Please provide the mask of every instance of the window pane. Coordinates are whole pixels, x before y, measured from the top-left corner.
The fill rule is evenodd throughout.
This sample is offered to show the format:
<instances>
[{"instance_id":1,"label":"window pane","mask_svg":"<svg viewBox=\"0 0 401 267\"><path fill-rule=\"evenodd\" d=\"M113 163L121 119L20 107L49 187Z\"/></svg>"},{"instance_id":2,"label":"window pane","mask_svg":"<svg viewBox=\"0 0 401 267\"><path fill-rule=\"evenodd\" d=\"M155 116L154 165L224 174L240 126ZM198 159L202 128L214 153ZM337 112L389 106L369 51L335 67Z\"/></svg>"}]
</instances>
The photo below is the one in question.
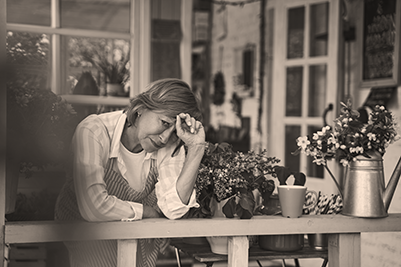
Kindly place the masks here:
<instances>
[{"instance_id":1,"label":"window pane","mask_svg":"<svg viewBox=\"0 0 401 267\"><path fill-rule=\"evenodd\" d=\"M7 0L7 22L9 23L30 24L44 26L50 26L50 0Z\"/></svg>"},{"instance_id":2,"label":"window pane","mask_svg":"<svg viewBox=\"0 0 401 267\"><path fill-rule=\"evenodd\" d=\"M327 55L328 33L329 8L329 3L322 3L311 6L310 22L310 51L309 53L311 57L318 56L323 56Z\"/></svg>"},{"instance_id":3,"label":"window pane","mask_svg":"<svg viewBox=\"0 0 401 267\"><path fill-rule=\"evenodd\" d=\"M151 56L152 60L151 65L151 77L152 81L164 78L181 78L180 46L182 38L181 22L178 20L170 20L152 19L152 39Z\"/></svg>"},{"instance_id":4,"label":"window pane","mask_svg":"<svg viewBox=\"0 0 401 267\"><path fill-rule=\"evenodd\" d=\"M313 157L307 157L307 176L309 177L320 178L324 178L324 168L322 165L318 165L314 163L313 162ZM310 126L308 128L308 133L309 139L312 138L314 132L320 131L322 127Z\"/></svg>"},{"instance_id":5,"label":"window pane","mask_svg":"<svg viewBox=\"0 0 401 267\"><path fill-rule=\"evenodd\" d=\"M286 116L302 116L302 94L303 72L303 67L287 67L286 86Z\"/></svg>"},{"instance_id":6,"label":"window pane","mask_svg":"<svg viewBox=\"0 0 401 267\"><path fill-rule=\"evenodd\" d=\"M125 40L116 39L94 38L81 38L67 36L63 38L63 43L67 46L65 65L66 72L64 94L89 95L109 95L127 97L129 94L129 54L130 42ZM74 109L77 111L79 118L83 118L90 114L109 111L117 109L121 109L121 107L103 106L90 106L74 105ZM116 84L120 85L120 91L116 91L112 92L107 89L112 84Z\"/></svg>"},{"instance_id":7,"label":"window pane","mask_svg":"<svg viewBox=\"0 0 401 267\"><path fill-rule=\"evenodd\" d=\"M50 80L48 80L50 69L50 58L49 49L51 36L45 34L41 34L12 31L8 31L6 39L7 62L11 69L11 74L16 76L18 78L15 78L8 76L13 83L22 84L28 83L31 88L35 88L46 89L50 87Z\"/></svg>"},{"instance_id":8,"label":"window pane","mask_svg":"<svg viewBox=\"0 0 401 267\"><path fill-rule=\"evenodd\" d=\"M67 55L67 87L64 93L71 94L106 95L106 83L121 83L128 86L129 72L129 54L130 42L125 40L115 39L92 38L64 37L68 48ZM96 82L96 86L91 82L85 83L84 87L75 88L80 78L86 72L90 72L92 77Z\"/></svg>"},{"instance_id":9,"label":"window pane","mask_svg":"<svg viewBox=\"0 0 401 267\"><path fill-rule=\"evenodd\" d=\"M322 115L326 106L326 92L327 84L326 79L327 81L326 64L316 65L310 66L309 77L309 94L308 117L318 117Z\"/></svg>"},{"instance_id":10,"label":"window pane","mask_svg":"<svg viewBox=\"0 0 401 267\"><path fill-rule=\"evenodd\" d=\"M129 22L130 15L130 0L100 1L89 1L67 0L61 0L61 27L67 28L86 29L123 32L128 33L130 28L129 29L130 21Z\"/></svg>"},{"instance_id":11,"label":"window pane","mask_svg":"<svg viewBox=\"0 0 401 267\"><path fill-rule=\"evenodd\" d=\"M305 7L299 7L290 9L289 8L288 15L288 25L287 48L287 58L291 59L292 58L302 58L304 54L304 34L305 30L304 25Z\"/></svg>"},{"instance_id":12,"label":"window pane","mask_svg":"<svg viewBox=\"0 0 401 267\"><path fill-rule=\"evenodd\" d=\"M291 153L295 151L299 148L298 147L296 141L296 140L300 135L300 126L289 125L291 126L285 126L285 166L288 166L291 170L296 172L300 171L300 159L299 155L295 156Z\"/></svg>"}]
</instances>

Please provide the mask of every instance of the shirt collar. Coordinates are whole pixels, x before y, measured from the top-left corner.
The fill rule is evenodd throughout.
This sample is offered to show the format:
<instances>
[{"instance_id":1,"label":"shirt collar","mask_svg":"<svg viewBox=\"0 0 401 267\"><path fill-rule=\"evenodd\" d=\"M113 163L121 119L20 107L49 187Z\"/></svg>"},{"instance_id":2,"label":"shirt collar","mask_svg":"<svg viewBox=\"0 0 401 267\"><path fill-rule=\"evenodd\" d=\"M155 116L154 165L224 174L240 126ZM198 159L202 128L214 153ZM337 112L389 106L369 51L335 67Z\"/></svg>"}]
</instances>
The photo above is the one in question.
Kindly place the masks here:
<instances>
[{"instance_id":1,"label":"shirt collar","mask_svg":"<svg viewBox=\"0 0 401 267\"><path fill-rule=\"evenodd\" d=\"M112 139L110 150L110 158L115 158L119 156L120 150L120 142L124 127L127 118L126 113L122 113L119 118L115 127L114 133ZM151 153L146 153L145 160L148 159L153 158L157 158L157 152L153 152Z\"/></svg>"},{"instance_id":2,"label":"shirt collar","mask_svg":"<svg viewBox=\"0 0 401 267\"><path fill-rule=\"evenodd\" d=\"M126 113L122 113L119 118L115 127L114 132L112 139L110 150L110 158L114 158L118 156L120 142L123 131L127 116L126 117Z\"/></svg>"}]
</instances>

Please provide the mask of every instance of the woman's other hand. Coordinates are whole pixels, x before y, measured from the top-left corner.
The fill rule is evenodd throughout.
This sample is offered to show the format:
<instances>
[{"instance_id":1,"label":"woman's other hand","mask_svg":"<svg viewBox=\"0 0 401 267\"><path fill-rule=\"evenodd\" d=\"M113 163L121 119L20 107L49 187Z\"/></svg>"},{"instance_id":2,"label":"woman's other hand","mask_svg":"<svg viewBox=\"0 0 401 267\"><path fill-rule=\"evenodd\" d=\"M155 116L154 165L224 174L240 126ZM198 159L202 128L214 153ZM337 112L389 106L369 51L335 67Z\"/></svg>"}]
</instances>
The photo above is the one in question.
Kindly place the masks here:
<instances>
[{"instance_id":1,"label":"woman's other hand","mask_svg":"<svg viewBox=\"0 0 401 267\"><path fill-rule=\"evenodd\" d=\"M177 136L189 147L192 145L194 145L205 142L205 133L204 128L201 122L196 120L188 114L184 113L179 113L181 114L177 115L176 126Z\"/></svg>"}]
</instances>

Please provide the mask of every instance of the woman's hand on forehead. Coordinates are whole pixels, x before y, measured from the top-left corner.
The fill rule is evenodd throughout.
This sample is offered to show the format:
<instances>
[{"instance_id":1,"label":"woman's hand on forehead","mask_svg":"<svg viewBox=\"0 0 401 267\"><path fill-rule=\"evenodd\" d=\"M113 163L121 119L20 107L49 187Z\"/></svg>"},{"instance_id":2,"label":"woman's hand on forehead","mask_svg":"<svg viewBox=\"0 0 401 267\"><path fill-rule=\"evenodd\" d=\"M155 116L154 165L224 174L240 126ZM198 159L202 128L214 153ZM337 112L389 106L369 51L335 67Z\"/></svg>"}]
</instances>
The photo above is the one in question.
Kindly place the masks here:
<instances>
[{"instance_id":1,"label":"woman's hand on forehead","mask_svg":"<svg viewBox=\"0 0 401 267\"><path fill-rule=\"evenodd\" d=\"M205 140L205 135L202 123L189 115L190 114L184 113L179 113L181 114L177 115L176 124L177 136L187 145L204 142Z\"/></svg>"}]
</instances>

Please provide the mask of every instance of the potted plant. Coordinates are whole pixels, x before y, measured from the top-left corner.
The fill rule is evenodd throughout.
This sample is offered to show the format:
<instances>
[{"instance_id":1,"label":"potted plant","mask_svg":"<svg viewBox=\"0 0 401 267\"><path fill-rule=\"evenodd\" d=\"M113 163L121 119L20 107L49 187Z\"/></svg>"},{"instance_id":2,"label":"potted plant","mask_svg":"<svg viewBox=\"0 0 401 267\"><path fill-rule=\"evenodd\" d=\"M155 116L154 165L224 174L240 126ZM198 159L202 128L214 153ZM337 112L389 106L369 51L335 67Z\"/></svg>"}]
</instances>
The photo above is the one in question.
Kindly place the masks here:
<instances>
[{"instance_id":1,"label":"potted plant","mask_svg":"<svg viewBox=\"0 0 401 267\"><path fill-rule=\"evenodd\" d=\"M215 215L231 218L238 217L241 219L251 219L255 214L268 215L273 214L268 207L275 187L275 179L278 179L280 184L286 184L288 178L293 175L295 179L295 183L302 185L305 183L305 175L301 173L293 172L289 168L277 165L281 161L274 157L268 157L266 149L259 153L250 150L248 153L234 152L231 145L227 143L213 144L209 143L207 147L199 168L198 177L196 184L197 199L200 207L190 211L188 217L201 217L205 218L217 216ZM225 254L227 250L227 240L221 237L207 238L214 253ZM255 197L255 192L259 192L263 200L262 205L257 207Z\"/></svg>"},{"instance_id":2,"label":"potted plant","mask_svg":"<svg viewBox=\"0 0 401 267\"><path fill-rule=\"evenodd\" d=\"M19 174L22 173L28 178L33 175L31 171L40 170L49 165L62 165L67 163L70 141L76 126L78 122L76 114L71 105L61 98L49 90L35 87L26 82L22 82L18 79L14 78L7 81L7 170L6 183L7 189L6 214L10 213L14 210Z\"/></svg>"},{"instance_id":3,"label":"potted plant","mask_svg":"<svg viewBox=\"0 0 401 267\"><path fill-rule=\"evenodd\" d=\"M227 199L227 203L222 207L222 211L226 217L232 218L236 215L242 219L248 219L253 216L255 208L255 200L252 191L256 190L274 190L274 182L269 175L274 175L274 165L280 161L276 158L267 156L266 150L259 153L251 151L246 154L239 152L234 152L231 145L227 143L213 144L209 143L207 147L199 168L197 181L195 185L197 194L198 203L200 203L200 208L191 213L191 217L203 217L205 218L214 216L211 209L211 204L221 202Z\"/></svg>"},{"instance_id":4,"label":"potted plant","mask_svg":"<svg viewBox=\"0 0 401 267\"><path fill-rule=\"evenodd\" d=\"M129 63L130 57L129 52L124 55L124 53L118 49L117 49L110 55L110 52L106 50L90 49L85 49L81 51L82 59L90 63L105 75L106 86L106 90L108 95L114 95L125 96L124 86L129 79L130 75L129 70Z\"/></svg>"}]
</instances>

